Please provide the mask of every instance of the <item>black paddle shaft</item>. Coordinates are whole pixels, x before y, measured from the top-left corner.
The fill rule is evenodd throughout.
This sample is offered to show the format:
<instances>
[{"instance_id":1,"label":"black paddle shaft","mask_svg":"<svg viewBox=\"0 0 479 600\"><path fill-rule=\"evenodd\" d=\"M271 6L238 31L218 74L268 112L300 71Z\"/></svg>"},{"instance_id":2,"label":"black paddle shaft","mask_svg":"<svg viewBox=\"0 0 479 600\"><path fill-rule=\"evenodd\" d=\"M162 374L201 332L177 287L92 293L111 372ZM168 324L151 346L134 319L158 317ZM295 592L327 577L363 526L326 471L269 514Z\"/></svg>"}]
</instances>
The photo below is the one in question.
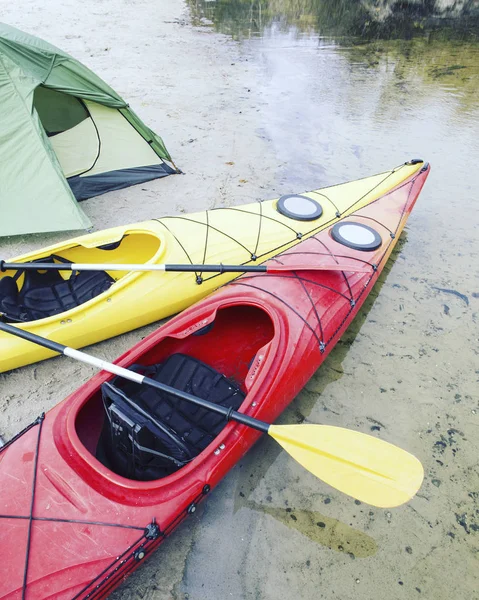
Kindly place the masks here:
<instances>
[{"instance_id":1,"label":"black paddle shaft","mask_svg":"<svg viewBox=\"0 0 479 600\"><path fill-rule=\"evenodd\" d=\"M70 348L62 344L50 340L6 323L0 322L0 330L44 347L58 353L104 369L125 378L157 389L166 393L170 394L208 410L221 414L228 420L233 420L267 434L269 428L269 424L238 412L232 409L208 401L185 392L181 391L150 378L121 367L96 358L84 353ZM118 369L125 371L125 373L118 372ZM131 378L126 375L131 372ZM110 371L109 366L115 370Z\"/></svg>"},{"instance_id":2,"label":"black paddle shaft","mask_svg":"<svg viewBox=\"0 0 479 600\"><path fill-rule=\"evenodd\" d=\"M213 272L217 273L236 272L267 272L267 268L266 265L225 265L220 263L220 264L177 264L165 264L165 271L198 272Z\"/></svg>"},{"instance_id":3,"label":"black paddle shaft","mask_svg":"<svg viewBox=\"0 0 479 600\"><path fill-rule=\"evenodd\" d=\"M63 270L74 270L71 263L43 263L39 262L23 263L10 263L0 260L0 272L4 272L8 270L52 270L56 271Z\"/></svg>"},{"instance_id":4,"label":"black paddle shaft","mask_svg":"<svg viewBox=\"0 0 479 600\"><path fill-rule=\"evenodd\" d=\"M206 272L219 273L236 272L240 273L247 272L267 272L267 267L264 265L225 265L221 264L166 264L164 270L167 272ZM40 262L18 263L9 263L0 259L0 272L4 272L8 270L30 270L41 271L45 270L58 271L79 271L84 263L79 264L71 263L44 263ZM95 270L95 263L88 264L88 271L96 270L101 271L105 270L105 264L99 265ZM116 266L113 262L110 266L114 267Z\"/></svg>"},{"instance_id":5,"label":"black paddle shaft","mask_svg":"<svg viewBox=\"0 0 479 600\"><path fill-rule=\"evenodd\" d=\"M173 395L188 402L194 403L198 406L223 415L227 421L233 420L242 424L246 425L267 434L270 425L257 419L248 416L226 407L219 405L182 391L176 389L145 376L142 383L166 393Z\"/></svg>"}]
</instances>

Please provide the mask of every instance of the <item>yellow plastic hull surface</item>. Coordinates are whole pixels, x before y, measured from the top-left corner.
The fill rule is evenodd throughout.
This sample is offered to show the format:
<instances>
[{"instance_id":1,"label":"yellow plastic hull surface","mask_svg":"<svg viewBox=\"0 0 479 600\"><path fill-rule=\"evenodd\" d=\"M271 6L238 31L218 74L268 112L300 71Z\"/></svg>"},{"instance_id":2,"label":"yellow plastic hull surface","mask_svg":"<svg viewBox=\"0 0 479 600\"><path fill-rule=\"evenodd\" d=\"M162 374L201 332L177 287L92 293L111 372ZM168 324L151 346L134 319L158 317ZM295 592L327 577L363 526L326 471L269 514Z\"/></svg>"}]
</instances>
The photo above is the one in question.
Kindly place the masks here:
<instances>
[{"instance_id":1,"label":"yellow plastic hull surface","mask_svg":"<svg viewBox=\"0 0 479 600\"><path fill-rule=\"evenodd\" d=\"M363 179L303 194L319 202L324 212L315 221L300 221L281 215L276 208L276 200L159 219L110 229L79 237L10 260L5 262L28 262L55 254L77 263L95 263L259 264L380 197L407 180L423 167L423 163L413 165L405 164L391 171ZM204 273L201 285L196 282L198 273L152 272L128 273L111 271L110 275L116 280L110 289L87 302L64 313L17 326L71 347L80 348L143 326L181 311L238 275L233 273L217 274ZM5 371L48 358L55 353L2 332L0 336L0 372ZM68 278L70 273L62 271L62 277ZM0 276L15 274L7 271Z\"/></svg>"}]
</instances>

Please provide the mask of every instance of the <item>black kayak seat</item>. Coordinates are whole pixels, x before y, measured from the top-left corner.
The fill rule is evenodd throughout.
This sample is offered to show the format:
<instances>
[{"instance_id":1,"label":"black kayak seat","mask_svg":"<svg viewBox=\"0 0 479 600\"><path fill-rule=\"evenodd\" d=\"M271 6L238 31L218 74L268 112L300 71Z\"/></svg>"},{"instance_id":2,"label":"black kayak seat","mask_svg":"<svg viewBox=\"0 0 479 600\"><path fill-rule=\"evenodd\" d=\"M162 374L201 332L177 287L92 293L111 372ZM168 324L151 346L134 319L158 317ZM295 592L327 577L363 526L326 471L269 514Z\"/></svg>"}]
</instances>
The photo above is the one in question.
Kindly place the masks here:
<instances>
[{"instance_id":1,"label":"black kayak seat","mask_svg":"<svg viewBox=\"0 0 479 600\"><path fill-rule=\"evenodd\" d=\"M115 473L134 480L147 481L162 478L174 472L189 462L210 444L227 423L224 416L212 412L172 395L155 389L116 377L102 386L102 396L105 413L104 423L97 447L96 458ZM130 367L162 383L226 407L239 408L246 395L239 386L205 363L185 354L175 353L162 363L148 367L137 365Z\"/></svg>"},{"instance_id":2,"label":"black kayak seat","mask_svg":"<svg viewBox=\"0 0 479 600\"><path fill-rule=\"evenodd\" d=\"M68 279L64 279L58 271L45 271L19 269L14 276L5 276L0 279L0 311L6 321L21 322L27 322L49 317L72 309L90 300L107 290L114 283L114 279L103 271L73 272ZM51 263L60 262L72 264L62 257L54 255L33 262ZM23 273L25 279L19 291L17 281Z\"/></svg>"}]
</instances>

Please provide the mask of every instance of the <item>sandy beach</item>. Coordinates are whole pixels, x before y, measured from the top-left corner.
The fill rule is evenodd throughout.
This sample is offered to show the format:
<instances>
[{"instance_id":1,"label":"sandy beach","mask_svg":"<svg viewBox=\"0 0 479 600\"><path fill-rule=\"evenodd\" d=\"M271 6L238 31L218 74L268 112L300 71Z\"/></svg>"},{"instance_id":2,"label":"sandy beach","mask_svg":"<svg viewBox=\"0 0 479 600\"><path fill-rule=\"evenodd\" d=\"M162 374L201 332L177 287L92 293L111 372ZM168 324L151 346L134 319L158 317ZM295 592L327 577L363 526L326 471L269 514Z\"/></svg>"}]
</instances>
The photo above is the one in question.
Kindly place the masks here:
<instances>
[{"instance_id":1,"label":"sandy beach","mask_svg":"<svg viewBox=\"0 0 479 600\"><path fill-rule=\"evenodd\" d=\"M66 3L61 9L53 0L39 7L35 2L20 2L2 10L2 18L10 24L42 37L69 52L100 75L131 104L149 126L162 136L176 163L184 173L101 196L82 203L82 207L91 220L95 230L172 214L248 202L275 196L275 157L268 155L266 145L255 133L258 123L254 101L250 97L248 86L254 77L254 69L239 52L236 44L224 37L212 35L208 29L189 27L186 8L179 2L163 2L159 12L148 2L91 2L86 4L89 22L83 17L73 17L75 2ZM28 393L25 383L21 384L23 399L12 414L1 420L1 434L7 438L30 420L41 405L45 410L78 386L91 373L80 366L61 359L13 372L2 381L2 398L17 398L19 376L24 383L26 375L32 386ZM4 256L11 256L70 237L77 232L2 238L0 245ZM114 358L155 327L98 345L95 351ZM57 380L58 368L55 363L61 364L61 372ZM45 388L41 398L38 391Z\"/></svg>"},{"instance_id":2,"label":"sandy beach","mask_svg":"<svg viewBox=\"0 0 479 600\"><path fill-rule=\"evenodd\" d=\"M434 207L434 198L452 198L452 209L461 207L446 176L448 155L431 138L433 172L391 264L357 321L282 418L284 423L303 419L373 432L419 456L427 473L423 489L410 504L394 510L374 509L341 495L318 481L281 453L272 440L262 440L191 517L163 544L159 551L111 596L116 600L275 600L281 598L342 600L479 599L479 482L478 469L477 318L479 307L477 272L465 261L477 261L477 239L468 223L455 228L471 245L467 258L459 255L451 262L441 256L437 241L420 236L428 227L445 228L450 216ZM125 98L146 123L160 135L183 173L91 199L81 204L96 230L164 215L266 199L368 175L393 167L422 150L420 133L410 134L407 144L377 144L380 126L354 150L354 130L334 128L334 109L321 124L315 117L282 130L269 82L292 74L275 70L265 82L259 61L252 59L250 49L200 23L192 25L188 8L178 0L109 0L59 1L0 0L2 21L48 40L86 64ZM94 373L94 369L62 357L0 375L0 435L6 440L77 388ZM8 257L70 237L68 233L0 239L1 257ZM112 360L159 325L155 324L88 349L101 358ZM306 90L297 81L285 95L284 106L294 115ZM454 175L467 181L469 191L476 176L458 164ZM337 135L347 151L338 158L329 144ZM268 67L280 62L273 48L264 61ZM452 247L456 238L446 233L440 242ZM351 97L345 101L360 110L360 101ZM272 138L265 123L280 133ZM461 290L467 302L449 290Z\"/></svg>"}]
</instances>

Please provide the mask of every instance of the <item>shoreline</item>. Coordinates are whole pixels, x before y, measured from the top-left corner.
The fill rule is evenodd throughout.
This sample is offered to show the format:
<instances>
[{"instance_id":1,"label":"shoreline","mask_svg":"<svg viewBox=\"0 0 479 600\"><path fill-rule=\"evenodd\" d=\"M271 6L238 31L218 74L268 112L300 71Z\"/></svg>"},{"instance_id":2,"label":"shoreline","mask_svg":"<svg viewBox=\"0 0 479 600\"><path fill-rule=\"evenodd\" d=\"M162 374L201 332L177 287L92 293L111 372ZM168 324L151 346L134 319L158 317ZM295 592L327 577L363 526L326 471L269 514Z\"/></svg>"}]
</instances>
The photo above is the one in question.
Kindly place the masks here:
<instances>
[{"instance_id":1,"label":"shoreline","mask_svg":"<svg viewBox=\"0 0 479 600\"><path fill-rule=\"evenodd\" d=\"M477 97L479 54L477 45L392 41L348 47L326 37L272 29L239 43L208 26L192 25L185 3L169 0L154 4L145 0L84 0L80 13L76 2L19 0L2 8L3 21L39 36L74 55L118 91L146 123L162 137L175 162L185 173L100 196L81 204L97 230L165 215L256 201L368 176L418 156L432 162L432 171L394 255L362 311L325 362L279 420L283 423L305 420L369 431L410 451L424 461L425 485L410 504L389 512L353 502L294 466L268 439L262 439L227 476L206 501L111 597L116 600L275 600L286 595L308 600L445 600L454 597L475 598L477 588L478 469L477 330L479 294L473 260L479 255L476 202L478 141L474 126L479 120ZM95 369L60 357L0 375L0 435L7 439L92 377ZM110 362L159 326L155 323L84 350ZM1 256L7 258L81 233L1 239Z\"/></svg>"}]
</instances>

